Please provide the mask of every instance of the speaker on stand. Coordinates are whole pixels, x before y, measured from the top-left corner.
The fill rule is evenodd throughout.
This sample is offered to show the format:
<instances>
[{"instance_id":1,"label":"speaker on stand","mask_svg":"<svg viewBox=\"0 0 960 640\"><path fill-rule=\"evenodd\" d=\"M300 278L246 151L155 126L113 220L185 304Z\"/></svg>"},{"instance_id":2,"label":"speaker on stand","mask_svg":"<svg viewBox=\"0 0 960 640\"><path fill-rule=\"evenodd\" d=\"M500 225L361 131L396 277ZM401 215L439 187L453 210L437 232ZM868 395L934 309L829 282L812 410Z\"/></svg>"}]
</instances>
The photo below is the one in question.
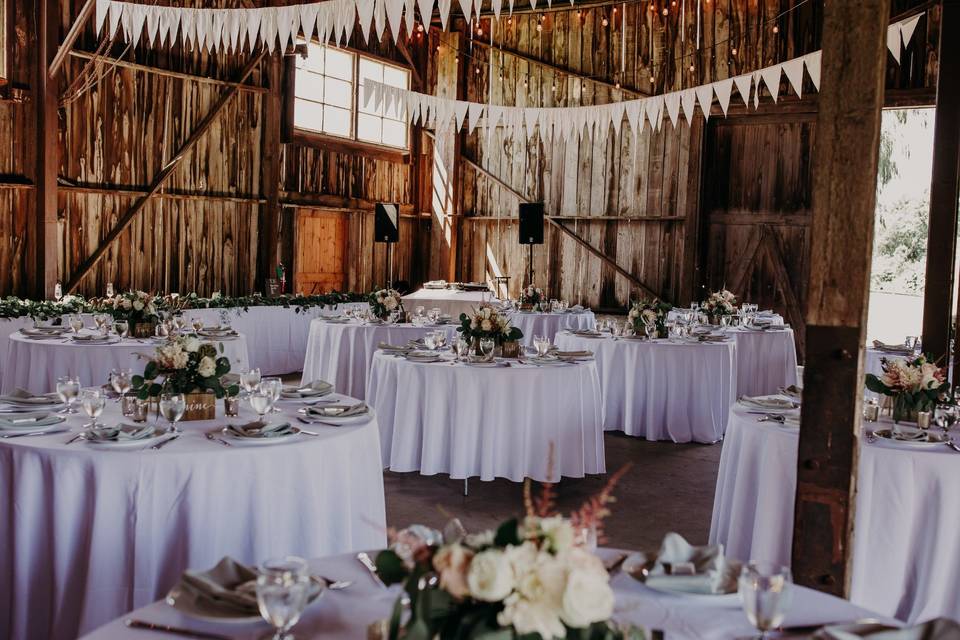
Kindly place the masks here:
<instances>
[{"instance_id":1,"label":"speaker on stand","mask_svg":"<svg viewBox=\"0 0 960 640\"><path fill-rule=\"evenodd\" d=\"M393 245L399 241L399 205L390 203L376 203L375 208L374 233L376 243L386 243L388 254L388 279L387 288L393 288Z\"/></svg>"},{"instance_id":2,"label":"speaker on stand","mask_svg":"<svg viewBox=\"0 0 960 640\"><path fill-rule=\"evenodd\" d=\"M533 268L533 246L544 243L544 203L538 203L520 203L518 212L519 222L519 244L529 246L528 265L528 284L533 284L534 273Z\"/></svg>"}]
</instances>

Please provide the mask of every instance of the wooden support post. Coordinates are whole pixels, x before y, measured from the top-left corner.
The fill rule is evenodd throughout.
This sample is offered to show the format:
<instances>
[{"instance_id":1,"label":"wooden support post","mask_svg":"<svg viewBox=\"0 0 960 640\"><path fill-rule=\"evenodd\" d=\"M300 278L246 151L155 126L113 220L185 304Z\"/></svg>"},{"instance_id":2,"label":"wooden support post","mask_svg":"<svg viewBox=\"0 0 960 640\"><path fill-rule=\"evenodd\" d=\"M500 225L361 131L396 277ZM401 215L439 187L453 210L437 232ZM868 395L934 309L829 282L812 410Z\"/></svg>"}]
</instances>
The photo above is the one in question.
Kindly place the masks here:
<instances>
[{"instance_id":1,"label":"wooden support post","mask_svg":"<svg viewBox=\"0 0 960 640\"><path fill-rule=\"evenodd\" d=\"M954 266L956 251L958 200L960 196L960 82L960 40L956 37L960 30L960 0L944 0L941 14L932 173L927 249L922 337L923 350L947 367L952 321L952 294L954 286Z\"/></svg>"},{"instance_id":2,"label":"wooden support post","mask_svg":"<svg viewBox=\"0 0 960 640\"><path fill-rule=\"evenodd\" d=\"M41 299L52 297L58 276L57 251L57 177L59 161L58 152L58 101L57 82L48 76L47 69L58 40L59 0L41 0L34 5L37 16L36 44L31 61L31 80L35 109L35 159L34 224L30 230L32 236L28 245L29 256L28 263L34 274L33 295Z\"/></svg>"},{"instance_id":3,"label":"wooden support post","mask_svg":"<svg viewBox=\"0 0 960 640\"><path fill-rule=\"evenodd\" d=\"M137 200L119 219L115 226L105 235L97 249L74 271L64 291L71 292L77 288L83 279L92 269L109 249L112 244L144 208L153 195L157 193L171 176L181 161L203 136L230 101L239 91L238 86L234 85L226 89L204 118L198 123L187 139L153 179L145 195ZM243 83L257 67L265 55L265 50L252 52L250 61L241 70L235 82ZM57 0L48 0L55 4Z\"/></svg>"},{"instance_id":4,"label":"wooden support post","mask_svg":"<svg viewBox=\"0 0 960 640\"><path fill-rule=\"evenodd\" d=\"M434 216L432 247L437 250L436 256L431 256L431 263L436 259L435 273L430 275L452 281L457 280L457 262L460 226L457 182L460 169L460 148L459 133L454 125L449 123L438 123L433 145L432 184L432 212ZM464 56L459 54L462 47L463 35L454 31L445 35L436 57L437 75L435 95L441 98L458 99L460 69L466 65Z\"/></svg>"},{"instance_id":5,"label":"wooden support post","mask_svg":"<svg viewBox=\"0 0 960 640\"><path fill-rule=\"evenodd\" d=\"M60 46L49 67L49 76L52 80L56 75L83 29L85 24L93 13L96 6L96 0L87 0L70 29L64 41Z\"/></svg>"},{"instance_id":6,"label":"wooden support post","mask_svg":"<svg viewBox=\"0 0 960 640\"><path fill-rule=\"evenodd\" d=\"M264 98L264 127L262 157L262 193L267 202L260 209L258 232L258 271L256 281L261 290L266 291L266 279L275 277L275 270L280 261L279 243L281 219L281 213L279 201L280 186L281 138L281 116L283 105L281 85L282 73L282 55L276 52L267 61L266 69L269 91ZM293 265L288 264L284 266L292 277ZM293 280L287 278L291 285Z\"/></svg>"},{"instance_id":7,"label":"wooden support post","mask_svg":"<svg viewBox=\"0 0 960 640\"><path fill-rule=\"evenodd\" d=\"M824 4L823 53L814 163L813 207L804 394L799 442L792 561L795 582L844 597L849 592L862 394L863 345L872 251L881 114L883 104L887 22L891 0L850 0Z\"/></svg>"}]
</instances>

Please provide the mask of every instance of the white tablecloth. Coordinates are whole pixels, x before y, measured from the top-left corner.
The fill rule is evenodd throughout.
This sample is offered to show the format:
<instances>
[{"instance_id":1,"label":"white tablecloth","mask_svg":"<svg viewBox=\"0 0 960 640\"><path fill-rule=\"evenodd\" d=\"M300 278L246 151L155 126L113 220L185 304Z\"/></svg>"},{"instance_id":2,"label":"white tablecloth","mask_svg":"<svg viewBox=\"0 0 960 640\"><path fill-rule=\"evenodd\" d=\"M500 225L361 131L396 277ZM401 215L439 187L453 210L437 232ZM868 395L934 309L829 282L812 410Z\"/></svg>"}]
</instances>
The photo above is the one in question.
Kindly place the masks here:
<instances>
[{"instance_id":1,"label":"white tablecloth","mask_svg":"<svg viewBox=\"0 0 960 640\"><path fill-rule=\"evenodd\" d=\"M454 321L458 320L461 313L469 313L471 309L475 309L483 303L500 303L490 291L464 291L441 289L436 290L426 289L421 289L402 298L404 307L408 313L414 313L416 306L424 306L426 310L436 307L444 313L451 315Z\"/></svg>"},{"instance_id":2,"label":"white tablecloth","mask_svg":"<svg viewBox=\"0 0 960 640\"><path fill-rule=\"evenodd\" d=\"M923 450L896 448L884 443L864 444L861 448L856 517L851 600L859 605L912 623L943 615L960 620L960 503L957 492L960 485L960 455L944 447ZM755 416L733 409L722 452L712 520L710 541L725 543L729 556L790 564L795 490L798 430L757 422Z\"/></svg>"},{"instance_id":3,"label":"white tablecloth","mask_svg":"<svg viewBox=\"0 0 960 640\"><path fill-rule=\"evenodd\" d=\"M3 381L5 370L5 365L11 342L10 337L21 329L33 325L33 320L27 317L9 318L0 319L0 390L3 390Z\"/></svg>"},{"instance_id":4,"label":"white tablecloth","mask_svg":"<svg viewBox=\"0 0 960 640\"><path fill-rule=\"evenodd\" d=\"M575 477L605 472L600 385L595 362L544 367L522 366L515 362L507 368L482 368L445 362L427 364L415 363L378 352L374 358L366 396L376 409L380 422L383 466L397 472L418 471L425 475L445 473L456 479L479 476L484 481L500 477L519 482L528 476L538 481L558 481L560 476ZM554 448L554 465L550 474L549 453L551 443Z\"/></svg>"},{"instance_id":5,"label":"white tablecloth","mask_svg":"<svg viewBox=\"0 0 960 640\"><path fill-rule=\"evenodd\" d=\"M46 340L29 339L20 334L11 335L7 356L4 362L3 393L8 393L19 387L37 393L55 391L57 378L67 374L79 376L81 384L87 386L97 386L107 383L112 368L129 368L136 373L142 373L146 364L145 356L149 357L154 354L156 345L149 341L127 339L111 344L79 344L65 338ZM246 338L242 334L231 339L223 340L207 339L203 341L223 345L223 353L230 360L232 372L238 372L248 367L247 344Z\"/></svg>"},{"instance_id":6,"label":"white tablecloth","mask_svg":"<svg viewBox=\"0 0 960 640\"><path fill-rule=\"evenodd\" d=\"M705 605L701 602L651 591L622 572L611 579L615 597L615 620L662 630L668 640L726 640L757 635L737 603L727 606ZM307 609L301 621L293 630L297 638L308 639L366 640L368 625L388 617L399 592L399 586L386 589L377 586L352 556L340 556L311 561L311 569L316 574L353 582L350 588L325 594ZM792 606L785 620L785 626L803 625L859 619L876 616L841 599L796 586ZM186 617L161 601L124 616L161 624L223 634L238 640L255 640L268 631L266 623L217 625ZM178 640L178 636L133 631L125 627L121 618L87 636L87 640L136 640L143 637L161 640ZM601 556L610 553L601 549Z\"/></svg>"},{"instance_id":7,"label":"white tablecloth","mask_svg":"<svg viewBox=\"0 0 960 640\"><path fill-rule=\"evenodd\" d=\"M712 443L723 439L729 408L735 398L734 389L737 367L737 348L732 341L723 343L675 344L665 340L643 341L634 339L590 338L560 332L555 341L560 350L590 350L595 352L605 407L605 429L618 431L652 440L669 440L682 443L691 442Z\"/></svg>"},{"instance_id":8,"label":"white tablecloth","mask_svg":"<svg viewBox=\"0 0 960 640\"><path fill-rule=\"evenodd\" d=\"M793 331L789 328L778 330L757 331L737 328L730 328L729 333L737 343L737 395L757 396L777 393L779 389L797 383L797 357Z\"/></svg>"},{"instance_id":9,"label":"white tablecloth","mask_svg":"<svg viewBox=\"0 0 960 640\"><path fill-rule=\"evenodd\" d=\"M302 380L304 384L319 379L332 383L336 390L361 399L365 398L368 374L374 355L381 342L396 345L405 345L408 341L420 338L430 332L443 329L447 334L448 342L452 341L456 335L457 324L434 325L419 327L409 324L362 324L356 321L340 324L317 319L311 323L309 338L304 362Z\"/></svg>"},{"instance_id":10,"label":"white tablecloth","mask_svg":"<svg viewBox=\"0 0 960 640\"><path fill-rule=\"evenodd\" d=\"M0 513L9 514L0 519L0 637L27 640L39 638L73 638L131 610L162 597L187 567L212 567L224 554L252 564L271 556L290 554L315 556L381 546L385 543L385 508L376 419L358 426L310 426L320 437L298 436L292 442L266 446L225 446L205 439L205 432L225 423L219 403L217 421L182 422L183 436L159 450L99 450L80 441L67 446L68 433L0 440ZM114 402L100 421L114 424L119 419ZM69 420L74 429L87 420L85 416ZM244 407L247 421L254 416Z\"/></svg>"},{"instance_id":11,"label":"white tablecloth","mask_svg":"<svg viewBox=\"0 0 960 640\"><path fill-rule=\"evenodd\" d=\"M522 344L532 346L535 335L543 335L554 341L558 333L563 330L592 330L596 328L595 314L591 311L587 310L579 313L540 313L515 311L510 313L509 317L512 325L518 327L523 333Z\"/></svg>"}]
</instances>

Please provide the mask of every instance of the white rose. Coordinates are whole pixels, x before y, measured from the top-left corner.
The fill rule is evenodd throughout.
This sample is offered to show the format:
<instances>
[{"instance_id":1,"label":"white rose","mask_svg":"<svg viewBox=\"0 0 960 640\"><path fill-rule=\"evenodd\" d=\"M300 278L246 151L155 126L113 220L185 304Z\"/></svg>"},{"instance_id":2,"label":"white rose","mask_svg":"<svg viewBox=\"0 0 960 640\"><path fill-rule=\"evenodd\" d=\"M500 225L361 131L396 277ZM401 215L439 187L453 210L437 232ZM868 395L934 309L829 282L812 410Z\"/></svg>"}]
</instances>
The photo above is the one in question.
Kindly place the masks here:
<instances>
[{"instance_id":1,"label":"white rose","mask_svg":"<svg viewBox=\"0 0 960 640\"><path fill-rule=\"evenodd\" d=\"M205 356L199 361L197 372L202 377L210 377L214 375L216 371L216 362L211 356Z\"/></svg>"},{"instance_id":2,"label":"white rose","mask_svg":"<svg viewBox=\"0 0 960 640\"><path fill-rule=\"evenodd\" d=\"M387 298L384 303L385 307L389 310L393 311L392 310L396 309L398 305L396 300L393 298Z\"/></svg>"},{"instance_id":3,"label":"white rose","mask_svg":"<svg viewBox=\"0 0 960 640\"><path fill-rule=\"evenodd\" d=\"M122 305L125 310L129 310L132 308L132 304L130 300L129 299L125 299L122 301Z\"/></svg>"},{"instance_id":4,"label":"white rose","mask_svg":"<svg viewBox=\"0 0 960 640\"><path fill-rule=\"evenodd\" d=\"M519 635L538 633L543 640L561 639L566 637L566 630L560 619L557 611L546 603L515 598L512 595L505 608L498 615L497 622L503 626L512 626Z\"/></svg>"},{"instance_id":5,"label":"white rose","mask_svg":"<svg viewBox=\"0 0 960 640\"><path fill-rule=\"evenodd\" d=\"M573 547L575 539L574 531L570 522L561 516L553 516L555 517L545 518L540 521L540 527L544 536L550 544L550 548L556 553L562 553Z\"/></svg>"},{"instance_id":6,"label":"white rose","mask_svg":"<svg viewBox=\"0 0 960 640\"><path fill-rule=\"evenodd\" d=\"M472 560L467 577L467 583L471 594L475 599L488 602L499 602L508 596L513 589L514 583L510 564L503 552L495 549L477 554Z\"/></svg>"},{"instance_id":7,"label":"white rose","mask_svg":"<svg viewBox=\"0 0 960 640\"><path fill-rule=\"evenodd\" d=\"M144 303L139 300L137 300L132 303L133 308L137 311L142 311L144 308Z\"/></svg>"},{"instance_id":8,"label":"white rose","mask_svg":"<svg viewBox=\"0 0 960 640\"><path fill-rule=\"evenodd\" d=\"M194 337L187 337L184 342L184 349L188 352L192 353L198 351L201 344L200 340Z\"/></svg>"},{"instance_id":9,"label":"white rose","mask_svg":"<svg viewBox=\"0 0 960 640\"><path fill-rule=\"evenodd\" d=\"M476 319L472 319L470 323L470 327L472 330L476 330L478 325Z\"/></svg>"},{"instance_id":10,"label":"white rose","mask_svg":"<svg viewBox=\"0 0 960 640\"><path fill-rule=\"evenodd\" d=\"M484 319L481 323L480 327L482 331L487 331L485 332L491 331L493 327L491 321L488 319Z\"/></svg>"},{"instance_id":11,"label":"white rose","mask_svg":"<svg viewBox=\"0 0 960 640\"><path fill-rule=\"evenodd\" d=\"M574 569L568 576L562 599L561 617L568 626L575 628L584 628L595 622L599 622L609 619L613 613L614 603L614 596L608 582L606 574L593 571Z\"/></svg>"}]
</instances>

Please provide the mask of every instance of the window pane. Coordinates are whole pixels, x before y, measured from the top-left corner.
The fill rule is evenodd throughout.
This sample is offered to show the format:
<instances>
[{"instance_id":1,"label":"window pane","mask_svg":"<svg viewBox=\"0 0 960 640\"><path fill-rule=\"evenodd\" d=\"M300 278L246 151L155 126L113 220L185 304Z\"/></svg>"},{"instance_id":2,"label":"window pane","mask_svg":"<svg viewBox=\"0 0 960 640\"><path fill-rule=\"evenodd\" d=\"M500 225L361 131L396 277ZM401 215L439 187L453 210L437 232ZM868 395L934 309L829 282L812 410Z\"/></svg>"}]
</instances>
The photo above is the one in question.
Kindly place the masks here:
<instances>
[{"instance_id":1,"label":"window pane","mask_svg":"<svg viewBox=\"0 0 960 640\"><path fill-rule=\"evenodd\" d=\"M307 51L308 55L305 60L299 55L296 56L297 64L298 68L304 68L319 73L323 73L324 69L324 48L320 45L312 43L307 43Z\"/></svg>"},{"instance_id":2,"label":"window pane","mask_svg":"<svg viewBox=\"0 0 960 640\"><path fill-rule=\"evenodd\" d=\"M353 77L353 54L341 50L327 47L326 52L325 68L326 75L345 80L352 81Z\"/></svg>"},{"instance_id":3,"label":"window pane","mask_svg":"<svg viewBox=\"0 0 960 640\"><path fill-rule=\"evenodd\" d=\"M324 103L348 109L352 108L352 84L350 83L327 76L325 80Z\"/></svg>"},{"instance_id":4,"label":"window pane","mask_svg":"<svg viewBox=\"0 0 960 640\"><path fill-rule=\"evenodd\" d=\"M324 106L324 112L323 131L335 135L346 137L350 137L351 133L350 119L351 113L349 109L341 109L336 107Z\"/></svg>"},{"instance_id":5,"label":"window pane","mask_svg":"<svg viewBox=\"0 0 960 640\"><path fill-rule=\"evenodd\" d=\"M383 81L385 84L405 89L409 87L409 72L395 67L385 66L383 74Z\"/></svg>"},{"instance_id":6,"label":"window pane","mask_svg":"<svg viewBox=\"0 0 960 640\"><path fill-rule=\"evenodd\" d=\"M323 102L324 88L323 76L304 70L297 73L295 80L295 96L299 98L305 98L319 102Z\"/></svg>"},{"instance_id":7,"label":"window pane","mask_svg":"<svg viewBox=\"0 0 960 640\"><path fill-rule=\"evenodd\" d=\"M357 119L357 139L377 143L381 143L381 120L379 117L360 113Z\"/></svg>"},{"instance_id":8,"label":"window pane","mask_svg":"<svg viewBox=\"0 0 960 640\"><path fill-rule=\"evenodd\" d=\"M294 111L294 127L319 132L323 130L323 106L317 103L298 99L299 100L295 100Z\"/></svg>"},{"instance_id":9,"label":"window pane","mask_svg":"<svg viewBox=\"0 0 960 640\"><path fill-rule=\"evenodd\" d=\"M400 120L405 118L405 109L402 109L402 104L401 100L394 100L389 109L385 110L382 115L393 120ZM386 99L382 105L386 108Z\"/></svg>"},{"instance_id":10,"label":"window pane","mask_svg":"<svg viewBox=\"0 0 960 640\"><path fill-rule=\"evenodd\" d=\"M384 66L383 64L361 56L358 63L358 76L361 86L366 78L379 82L383 82L384 72Z\"/></svg>"},{"instance_id":11,"label":"window pane","mask_svg":"<svg viewBox=\"0 0 960 640\"><path fill-rule=\"evenodd\" d=\"M382 120L382 142L387 145L402 148L407 148L407 136L408 128L406 123L388 120Z\"/></svg>"}]
</instances>

